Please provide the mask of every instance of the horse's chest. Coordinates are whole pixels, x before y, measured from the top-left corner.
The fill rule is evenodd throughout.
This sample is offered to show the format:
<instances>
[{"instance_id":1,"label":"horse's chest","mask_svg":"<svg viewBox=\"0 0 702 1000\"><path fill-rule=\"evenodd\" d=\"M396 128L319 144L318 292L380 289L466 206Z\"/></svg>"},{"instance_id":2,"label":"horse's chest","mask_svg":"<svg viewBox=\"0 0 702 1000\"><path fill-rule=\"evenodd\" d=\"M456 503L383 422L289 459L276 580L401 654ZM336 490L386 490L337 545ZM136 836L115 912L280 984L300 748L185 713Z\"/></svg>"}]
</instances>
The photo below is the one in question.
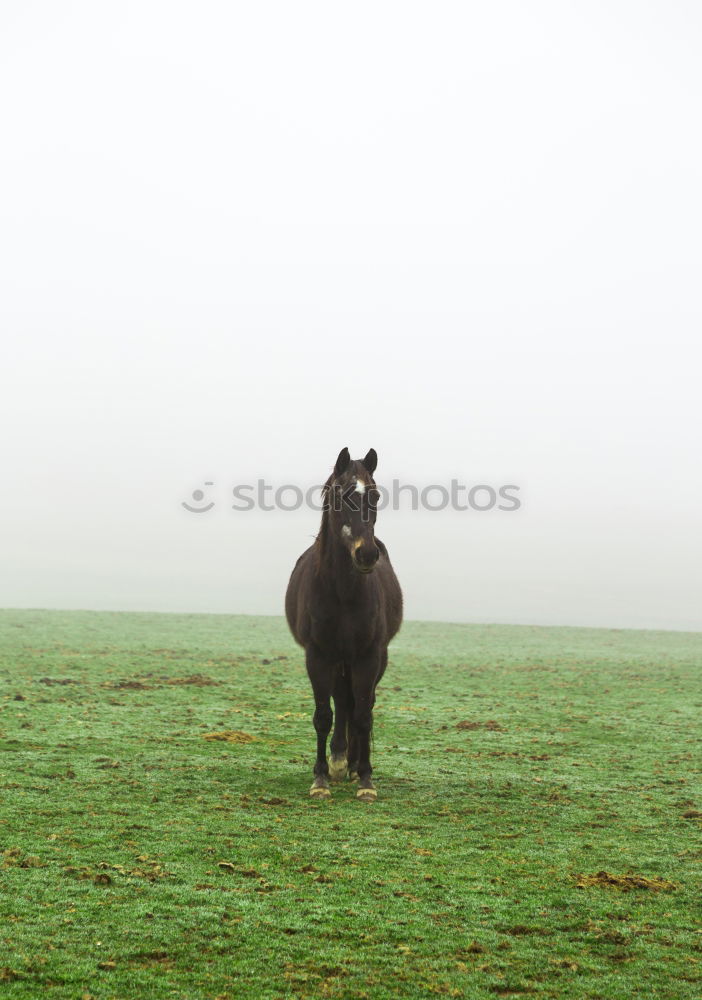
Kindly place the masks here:
<instances>
[{"instance_id":1,"label":"horse's chest","mask_svg":"<svg viewBox=\"0 0 702 1000\"><path fill-rule=\"evenodd\" d=\"M374 616L360 615L350 610L329 617L325 620L317 620L313 625L313 638L318 646L344 662L351 662L373 642L375 634L375 625Z\"/></svg>"}]
</instances>

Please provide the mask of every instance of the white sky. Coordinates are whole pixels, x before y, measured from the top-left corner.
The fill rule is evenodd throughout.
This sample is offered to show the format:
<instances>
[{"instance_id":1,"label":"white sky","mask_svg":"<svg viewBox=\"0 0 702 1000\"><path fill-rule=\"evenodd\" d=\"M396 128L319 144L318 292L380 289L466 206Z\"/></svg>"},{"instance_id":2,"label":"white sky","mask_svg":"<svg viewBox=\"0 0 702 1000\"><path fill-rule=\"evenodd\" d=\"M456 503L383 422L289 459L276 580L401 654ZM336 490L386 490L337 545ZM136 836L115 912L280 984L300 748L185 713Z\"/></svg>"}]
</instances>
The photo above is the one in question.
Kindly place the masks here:
<instances>
[{"instance_id":1,"label":"white sky","mask_svg":"<svg viewBox=\"0 0 702 1000\"><path fill-rule=\"evenodd\" d=\"M317 531L317 513L238 513L230 509L232 486L262 478L274 484L322 482L344 444L357 456L378 449L378 482L520 484L523 508L514 513L381 513L378 526L404 587L409 618L702 629L701 299L701 7L683 2L467 3L37 3L5 4L0 17L0 323L1 606L280 613L291 564ZM207 479L216 507L205 515L188 514L180 505Z\"/></svg>"}]
</instances>

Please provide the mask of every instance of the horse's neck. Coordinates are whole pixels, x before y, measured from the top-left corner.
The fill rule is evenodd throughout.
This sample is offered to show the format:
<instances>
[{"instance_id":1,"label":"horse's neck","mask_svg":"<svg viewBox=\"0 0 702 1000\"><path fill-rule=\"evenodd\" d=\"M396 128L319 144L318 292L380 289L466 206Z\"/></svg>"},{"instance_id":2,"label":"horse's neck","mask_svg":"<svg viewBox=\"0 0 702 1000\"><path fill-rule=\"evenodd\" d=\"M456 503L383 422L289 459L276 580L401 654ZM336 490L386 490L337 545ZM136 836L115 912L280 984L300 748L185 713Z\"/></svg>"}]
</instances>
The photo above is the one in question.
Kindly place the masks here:
<instances>
[{"instance_id":1,"label":"horse's neck","mask_svg":"<svg viewBox=\"0 0 702 1000\"><path fill-rule=\"evenodd\" d=\"M324 536L320 551L319 562L319 571L326 588L331 591L342 601L355 598L365 581L361 574L354 570L348 550L342 543L333 539L328 530Z\"/></svg>"}]
</instances>

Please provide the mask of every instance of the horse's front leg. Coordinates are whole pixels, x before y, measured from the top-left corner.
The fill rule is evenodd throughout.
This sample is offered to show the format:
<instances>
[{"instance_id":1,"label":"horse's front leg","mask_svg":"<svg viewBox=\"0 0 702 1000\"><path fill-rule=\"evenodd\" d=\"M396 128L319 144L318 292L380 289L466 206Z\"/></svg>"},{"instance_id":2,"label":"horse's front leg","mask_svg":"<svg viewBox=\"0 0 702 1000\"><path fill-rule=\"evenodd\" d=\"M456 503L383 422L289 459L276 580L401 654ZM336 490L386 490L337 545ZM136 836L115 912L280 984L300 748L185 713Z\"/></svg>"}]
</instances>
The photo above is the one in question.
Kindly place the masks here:
<instances>
[{"instance_id":1,"label":"horse's front leg","mask_svg":"<svg viewBox=\"0 0 702 1000\"><path fill-rule=\"evenodd\" d=\"M358 659L354 665L352 673L352 686L354 703L352 721L354 749L358 752L357 770L359 782L357 798L366 802L374 801L377 795L372 779L372 768L370 758L370 741L373 719L372 714L375 701L375 689L380 669L380 654L378 650Z\"/></svg>"},{"instance_id":2,"label":"horse's front leg","mask_svg":"<svg viewBox=\"0 0 702 1000\"><path fill-rule=\"evenodd\" d=\"M330 703L333 666L312 646L306 648L306 667L312 685L315 703L313 722L317 738L317 752L314 767L314 780L310 790L310 796L317 798L325 798L331 795L329 787L329 769L326 757L327 740L332 724L333 716Z\"/></svg>"},{"instance_id":3,"label":"horse's front leg","mask_svg":"<svg viewBox=\"0 0 702 1000\"><path fill-rule=\"evenodd\" d=\"M352 698L348 668L339 665L336 672L333 690L334 710L334 729L330 745L331 756L330 761L330 776L332 781L340 781L346 776L349 762L348 751L347 732L350 721L350 714Z\"/></svg>"}]
</instances>

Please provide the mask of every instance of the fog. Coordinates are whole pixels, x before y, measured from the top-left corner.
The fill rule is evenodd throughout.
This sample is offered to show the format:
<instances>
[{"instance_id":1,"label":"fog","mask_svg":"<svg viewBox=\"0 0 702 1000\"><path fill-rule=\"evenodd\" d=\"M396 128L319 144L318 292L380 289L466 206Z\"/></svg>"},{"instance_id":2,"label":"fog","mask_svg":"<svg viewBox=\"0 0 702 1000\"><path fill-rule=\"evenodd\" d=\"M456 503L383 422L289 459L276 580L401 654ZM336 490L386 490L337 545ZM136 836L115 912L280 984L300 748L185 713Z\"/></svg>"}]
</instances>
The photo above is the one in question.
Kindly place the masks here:
<instances>
[{"instance_id":1,"label":"fog","mask_svg":"<svg viewBox=\"0 0 702 1000\"><path fill-rule=\"evenodd\" d=\"M233 487L264 481L273 486L322 483L344 445L357 458L376 448L379 484L517 486L517 510L381 510L377 524L403 585L408 618L701 630L701 261L700 6L691 3L189 4L143 2L5 5L1 18L0 366L2 568L0 606L280 614L289 571L318 528L317 510L233 510Z\"/></svg>"}]
</instances>

